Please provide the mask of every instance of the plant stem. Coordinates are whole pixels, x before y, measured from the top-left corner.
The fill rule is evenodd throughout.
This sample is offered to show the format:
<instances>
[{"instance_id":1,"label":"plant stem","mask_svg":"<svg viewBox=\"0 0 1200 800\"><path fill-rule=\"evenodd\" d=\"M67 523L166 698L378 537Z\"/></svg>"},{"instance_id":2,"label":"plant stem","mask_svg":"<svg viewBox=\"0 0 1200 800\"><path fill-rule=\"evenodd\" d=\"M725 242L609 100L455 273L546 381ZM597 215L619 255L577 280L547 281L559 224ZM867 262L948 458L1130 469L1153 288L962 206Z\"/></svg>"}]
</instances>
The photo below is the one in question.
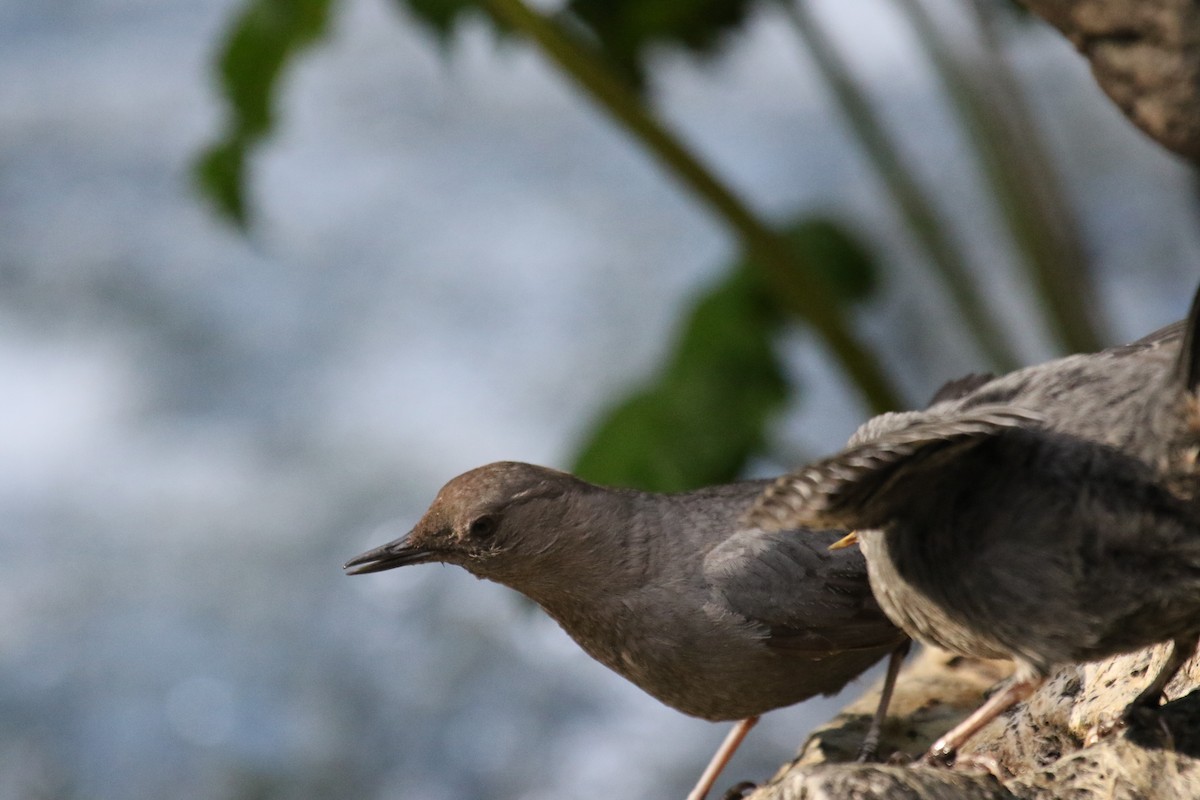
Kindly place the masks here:
<instances>
[{"instance_id":1,"label":"plant stem","mask_svg":"<svg viewBox=\"0 0 1200 800\"><path fill-rule=\"evenodd\" d=\"M632 89L622 82L584 42L557 23L527 6L522 0L482 0L486 8L500 20L527 37L647 149L665 169L703 201L717 217L731 229L755 262L760 264L780 304L807 320L819 333L849 376L854 380L874 413L901 407L900 396L880 364L851 331L841 310L823 281L802 263L782 236L765 224L655 117Z\"/></svg>"},{"instance_id":2,"label":"plant stem","mask_svg":"<svg viewBox=\"0 0 1200 800\"><path fill-rule=\"evenodd\" d=\"M1029 276L1049 304L1059 338L1071 351L1094 351L1105 344L1097 294L1091 278L1090 263L1078 224L1059 175L1041 139L1032 113L996 34L993 13L978 0L968 2L974 12L986 62L979 75L983 83L989 84L995 101L989 105L997 124L1007 123L1008 133L1003 142L1020 174L1013 180L1026 188L1033 202L1018 209L1027 219L1029 243L1027 247L1040 257L1026 260ZM1007 116L994 113L998 108L1007 109Z\"/></svg>"},{"instance_id":3,"label":"plant stem","mask_svg":"<svg viewBox=\"0 0 1200 800\"><path fill-rule=\"evenodd\" d=\"M938 276L958 308L968 330L972 332L980 348L996 369L1006 372L1016 369L1020 363L999 322L979 291L962 254L946 230L937 211L911 171L907 169L898 148L888 136L879 117L852 78L849 69L813 17L806 0L781 4L807 48L813 60L833 95L851 129L882 180L913 235L926 251Z\"/></svg>"},{"instance_id":4,"label":"plant stem","mask_svg":"<svg viewBox=\"0 0 1200 800\"><path fill-rule=\"evenodd\" d=\"M1022 264L1038 293L1052 331L1069 352L1090 352L1103 346L1091 310L1095 308L1094 294L1087 276L1087 261L1071 210L1055 181L1052 166L1042 150L1040 139L1006 63L994 51L986 67L974 69L944 41L920 0L897 0L910 20L967 131L1007 227L1022 257ZM1001 87L1006 95L998 98Z\"/></svg>"}]
</instances>

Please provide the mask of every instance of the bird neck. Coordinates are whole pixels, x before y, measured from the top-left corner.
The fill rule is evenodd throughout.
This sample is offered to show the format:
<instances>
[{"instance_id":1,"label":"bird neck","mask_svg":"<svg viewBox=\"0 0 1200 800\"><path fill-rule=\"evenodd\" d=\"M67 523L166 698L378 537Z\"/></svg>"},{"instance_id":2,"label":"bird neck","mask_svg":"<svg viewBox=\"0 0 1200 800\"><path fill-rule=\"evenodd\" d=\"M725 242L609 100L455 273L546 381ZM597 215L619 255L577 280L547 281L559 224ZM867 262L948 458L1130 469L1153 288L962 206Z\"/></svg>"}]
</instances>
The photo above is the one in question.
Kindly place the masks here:
<instances>
[{"instance_id":1,"label":"bird neck","mask_svg":"<svg viewBox=\"0 0 1200 800\"><path fill-rule=\"evenodd\" d=\"M679 584L694 559L704 557L687 543L688 529L669 496L614 490L605 490L579 498L571 513L565 516L555 545L538 556L538 568L513 587L532 599L570 635L590 656L638 683L637 667L643 645L650 641L657 618L647 607L667 586Z\"/></svg>"},{"instance_id":2,"label":"bird neck","mask_svg":"<svg viewBox=\"0 0 1200 800\"><path fill-rule=\"evenodd\" d=\"M643 586L657 567L668 521L657 496L637 492L596 488L573 497L567 510L557 522L555 534L535 554L529 554L518 574L494 577L528 596L556 617L581 605L595 607Z\"/></svg>"},{"instance_id":3,"label":"bird neck","mask_svg":"<svg viewBox=\"0 0 1200 800\"><path fill-rule=\"evenodd\" d=\"M591 656L638 684L646 685L645 664L662 655L656 647L667 619L674 630L693 624L706 629L704 621L690 614L674 618L670 599L680 593L697 592L694 601L705 594L703 560L735 531L743 513L762 490L764 482L732 484L683 494L657 494L591 487L572 495L563 506L556 506L552 535L535 553L525 552L512 573L487 575L534 600Z\"/></svg>"}]
</instances>

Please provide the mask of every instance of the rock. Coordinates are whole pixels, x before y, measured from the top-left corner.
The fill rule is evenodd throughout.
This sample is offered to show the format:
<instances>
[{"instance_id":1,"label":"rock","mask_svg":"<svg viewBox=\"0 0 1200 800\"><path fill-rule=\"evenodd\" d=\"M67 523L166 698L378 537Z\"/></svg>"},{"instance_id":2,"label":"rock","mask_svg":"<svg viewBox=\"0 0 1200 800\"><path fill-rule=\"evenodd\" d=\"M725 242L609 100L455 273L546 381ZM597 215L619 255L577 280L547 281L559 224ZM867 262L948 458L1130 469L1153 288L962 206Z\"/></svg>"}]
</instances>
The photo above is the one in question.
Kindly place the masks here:
<instances>
[{"instance_id":1,"label":"rock","mask_svg":"<svg viewBox=\"0 0 1200 800\"><path fill-rule=\"evenodd\" d=\"M1166 656L1170 645L1162 645L1100 662L1063 669L1029 699L985 728L967 745L954 768L853 763L854 754L877 701L878 684L826 725L814 732L794 761L747 797L753 800L1033 800L1175 800L1200 797L1200 691L1200 660L1194 657L1167 688L1168 702L1159 713L1125 726L1119 723L1122 709L1141 689ZM903 754L892 760L907 760L920 754L933 740L980 704L989 690L1012 671L1009 663L966 659L928 647L901 672L880 752Z\"/></svg>"},{"instance_id":2,"label":"rock","mask_svg":"<svg viewBox=\"0 0 1200 800\"><path fill-rule=\"evenodd\" d=\"M1200 159L1200 6L1192 0L1022 0L1022 4L1060 30L1089 61L1095 78L1103 90L1136 125L1165 147L1193 161Z\"/></svg>"}]
</instances>

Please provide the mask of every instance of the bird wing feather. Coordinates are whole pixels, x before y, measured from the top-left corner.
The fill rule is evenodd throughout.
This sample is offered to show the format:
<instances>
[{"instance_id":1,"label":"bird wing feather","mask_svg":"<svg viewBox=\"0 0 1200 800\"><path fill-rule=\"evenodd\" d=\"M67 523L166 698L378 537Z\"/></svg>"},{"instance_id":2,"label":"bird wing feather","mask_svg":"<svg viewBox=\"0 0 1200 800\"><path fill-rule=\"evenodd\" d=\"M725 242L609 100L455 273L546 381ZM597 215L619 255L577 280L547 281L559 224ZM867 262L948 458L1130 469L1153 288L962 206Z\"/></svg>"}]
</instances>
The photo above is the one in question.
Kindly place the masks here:
<instances>
[{"instance_id":1,"label":"bird wing feather","mask_svg":"<svg viewBox=\"0 0 1200 800\"><path fill-rule=\"evenodd\" d=\"M1173 341L1182 335L1186 321L1182 320L1168 324L1126 345L1121 345L1108 349L1113 352L1118 353L1127 350L1139 350Z\"/></svg>"},{"instance_id":2,"label":"bird wing feather","mask_svg":"<svg viewBox=\"0 0 1200 800\"><path fill-rule=\"evenodd\" d=\"M744 518L742 527L777 530L804 526L814 528L871 526L862 516L866 504L898 470L910 468L936 454L947 456L970 448L1007 429L1034 426L1042 420L1037 414L1021 409L1001 406L978 408L959 416L917 422L848 448L833 456L796 470L778 479L760 495Z\"/></svg>"},{"instance_id":3,"label":"bird wing feather","mask_svg":"<svg viewBox=\"0 0 1200 800\"><path fill-rule=\"evenodd\" d=\"M741 529L708 555L705 562L705 576L711 590L718 594L723 606L760 630L769 646L810 653L813 657L845 651L885 649L895 646L906 637L889 622L870 592L864 560L857 550L830 552L827 546L841 536L842 532L793 530L769 531Z\"/></svg>"},{"instance_id":4,"label":"bird wing feather","mask_svg":"<svg viewBox=\"0 0 1200 800\"><path fill-rule=\"evenodd\" d=\"M982 388L993 381L997 377L991 373L971 373L946 382L938 389L928 403L929 406L944 402L956 400L967 396Z\"/></svg>"}]
</instances>

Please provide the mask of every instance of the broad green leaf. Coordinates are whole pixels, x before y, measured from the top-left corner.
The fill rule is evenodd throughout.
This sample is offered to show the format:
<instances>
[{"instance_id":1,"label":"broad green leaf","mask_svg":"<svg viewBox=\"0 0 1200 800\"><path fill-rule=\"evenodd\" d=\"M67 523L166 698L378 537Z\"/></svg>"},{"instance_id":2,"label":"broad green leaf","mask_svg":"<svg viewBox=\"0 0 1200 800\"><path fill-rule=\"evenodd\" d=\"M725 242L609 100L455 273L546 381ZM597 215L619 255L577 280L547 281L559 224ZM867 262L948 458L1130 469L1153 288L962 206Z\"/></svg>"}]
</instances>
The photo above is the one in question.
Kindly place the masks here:
<instances>
[{"instance_id":1,"label":"broad green leaf","mask_svg":"<svg viewBox=\"0 0 1200 800\"><path fill-rule=\"evenodd\" d=\"M750 455L762 449L764 428L770 414L783 406L789 391L771 342L781 320L757 278L748 271L738 270L720 285L702 297L686 317L679 343L659 377L609 412L594 431L575 464L575 471L588 479L610 485L629 485L660 490L678 490L734 479Z\"/></svg>"},{"instance_id":2,"label":"broad green leaf","mask_svg":"<svg viewBox=\"0 0 1200 800\"><path fill-rule=\"evenodd\" d=\"M284 68L293 57L320 38L326 31L331 0L248 0L227 34L217 62L220 89L227 106L226 127L222 137L199 156L194 167L196 180L218 210L240 226L247 224L247 205L245 199L245 161L249 152L272 129L279 80Z\"/></svg>"},{"instance_id":3,"label":"broad green leaf","mask_svg":"<svg viewBox=\"0 0 1200 800\"><path fill-rule=\"evenodd\" d=\"M245 153L243 144L233 139L224 139L205 150L195 162L193 168L194 179L220 212L240 226L244 226L248 218L244 188Z\"/></svg>"},{"instance_id":4,"label":"broad green leaf","mask_svg":"<svg viewBox=\"0 0 1200 800\"><path fill-rule=\"evenodd\" d=\"M801 219L785 228L784 233L803 261L823 276L840 300L854 302L862 301L871 295L876 287L877 271L872 255L857 237L842 224L826 218L813 216Z\"/></svg>"},{"instance_id":5,"label":"broad green leaf","mask_svg":"<svg viewBox=\"0 0 1200 800\"><path fill-rule=\"evenodd\" d=\"M430 27L443 41L449 38L463 13L473 8L479 8L481 4L470 0L397 0L397 4L411 13L416 19Z\"/></svg>"},{"instance_id":6,"label":"broad green leaf","mask_svg":"<svg viewBox=\"0 0 1200 800\"><path fill-rule=\"evenodd\" d=\"M656 376L604 414L589 435L574 464L575 473L598 483L663 491L678 491L737 479L751 458L767 449L766 432L773 415L782 409L795 387L789 385L774 350L774 341L788 318L762 282L761 272L744 260L732 266L725 280L699 298L685 316L677 343ZM876 269L868 252L852 235L832 221L806 218L786 228L786 236L813 268L822 270L843 302L865 299L873 289Z\"/></svg>"},{"instance_id":7,"label":"broad green leaf","mask_svg":"<svg viewBox=\"0 0 1200 800\"><path fill-rule=\"evenodd\" d=\"M681 46L697 54L711 55L726 33L741 26L752 7L754 0L570 0L566 7L569 13L593 33L607 59L637 85L642 85L645 58L652 47L662 45Z\"/></svg>"}]
</instances>

